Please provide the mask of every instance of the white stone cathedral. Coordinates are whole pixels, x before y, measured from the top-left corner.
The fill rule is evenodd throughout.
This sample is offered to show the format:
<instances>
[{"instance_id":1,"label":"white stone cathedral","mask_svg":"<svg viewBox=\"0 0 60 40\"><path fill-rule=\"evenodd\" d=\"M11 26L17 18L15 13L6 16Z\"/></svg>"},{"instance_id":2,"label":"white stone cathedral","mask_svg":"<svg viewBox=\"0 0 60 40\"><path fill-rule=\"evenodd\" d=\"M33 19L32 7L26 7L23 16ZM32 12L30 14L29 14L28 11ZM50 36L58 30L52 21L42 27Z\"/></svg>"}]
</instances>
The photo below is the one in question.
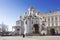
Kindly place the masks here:
<instances>
[{"instance_id":1,"label":"white stone cathedral","mask_svg":"<svg viewBox=\"0 0 60 40\"><path fill-rule=\"evenodd\" d=\"M14 30L15 28L14 33L16 34L20 34L18 35L24 34L28 35L35 34L45 35L49 35L60 34L60 11L52 12L41 14L43 13L37 12L35 11L33 7L31 7L27 10L29 11L27 13L26 11L24 17L20 16L20 20L17 20L16 22L16 26L13 26Z\"/></svg>"}]
</instances>

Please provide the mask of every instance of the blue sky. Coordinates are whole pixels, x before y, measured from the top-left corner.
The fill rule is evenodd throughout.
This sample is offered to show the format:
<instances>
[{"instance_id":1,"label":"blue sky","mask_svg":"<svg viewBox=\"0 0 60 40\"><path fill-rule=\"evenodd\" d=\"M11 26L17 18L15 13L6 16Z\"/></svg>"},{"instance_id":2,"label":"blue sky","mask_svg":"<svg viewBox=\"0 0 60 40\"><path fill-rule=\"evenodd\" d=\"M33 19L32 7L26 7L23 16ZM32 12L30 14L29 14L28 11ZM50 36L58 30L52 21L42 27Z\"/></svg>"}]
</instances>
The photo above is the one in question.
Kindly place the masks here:
<instances>
[{"instance_id":1,"label":"blue sky","mask_svg":"<svg viewBox=\"0 0 60 40\"><path fill-rule=\"evenodd\" d=\"M15 25L16 20L18 20L20 15L23 16L25 14L23 13L29 10L27 9L31 6L33 6L35 9L35 11L39 11L41 13L45 13L51 11L59 11L60 9L60 0L0 0L0 25L3 21L6 25L9 25L9 30L11 30L12 26Z\"/></svg>"}]
</instances>

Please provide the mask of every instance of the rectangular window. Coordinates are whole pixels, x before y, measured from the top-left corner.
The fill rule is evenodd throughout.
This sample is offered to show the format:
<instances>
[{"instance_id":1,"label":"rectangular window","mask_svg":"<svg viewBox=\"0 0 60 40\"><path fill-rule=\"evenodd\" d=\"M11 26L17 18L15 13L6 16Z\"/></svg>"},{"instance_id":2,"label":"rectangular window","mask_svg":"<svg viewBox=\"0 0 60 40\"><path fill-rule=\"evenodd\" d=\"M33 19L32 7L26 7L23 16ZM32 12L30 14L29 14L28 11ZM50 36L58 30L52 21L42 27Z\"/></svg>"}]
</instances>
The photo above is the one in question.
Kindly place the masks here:
<instances>
[{"instance_id":1,"label":"rectangular window","mask_svg":"<svg viewBox=\"0 0 60 40\"><path fill-rule=\"evenodd\" d=\"M20 22L18 21L15 23L20 24Z\"/></svg>"},{"instance_id":2,"label":"rectangular window","mask_svg":"<svg viewBox=\"0 0 60 40\"><path fill-rule=\"evenodd\" d=\"M50 21L50 17L48 17L48 21Z\"/></svg>"},{"instance_id":3,"label":"rectangular window","mask_svg":"<svg viewBox=\"0 0 60 40\"><path fill-rule=\"evenodd\" d=\"M46 23L46 18L45 21Z\"/></svg>"},{"instance_id":4,"label":"rectangular window","mask_svg":"<svg viewBox=\"0 0 60 40\"><path fill-rule=\"evenodd\" d=\"M37 24L37 21L36 22Z\"/></svg>"},{"instance_id":5,"label":"rectangular window","mask_svg":"<svg viewBox=\"0 0 60 40\"><path fill-rule=\"evenodd\" d=\"M48 26L50 26L50 23L48 23Z\"/></svg>"},{"instance_id":6,"label":"rectangular window","mask_svg":"<svg viewBox=\"0 0 60 40\"><path fill-rule=\"evenodd\" d=\"M33 31L33 28L32 29Z\"/></svg>"},{"instance_id":7,"label":"rectangular window","mask_svg":"<svg viewBox=\"0 0 60 40\"><path fill-rule=\"evenodd\" d=\"M56 26L58 26L57 23L56 21Z\"/></svg>"},{"instance_id":8,"label":"rectangular window","mask_svg":"<svg viewBox=\"0 0 60 40\"><path fill-rule=\"evenodd\" d=\"M59 16L59 21L60 19L60 14Z\"/></svg>"},{"instance_id":9,"label":"rectangular window","mask_svg":"<svg viewBox=\"0 0 60 40\"><path fill-rule=\"evenodd\" d=\"M46 26L45 25L44 22L42 25Z\"/></svg>"},{"instance_id":10,"label":"rectangular window","mask_svg":"<svg viewBox=\"0 0 60 40\"><path fill-rule=\"evenodd\" d=\"M54 26L53 22L52 25L53 26Z\"/></svg>"},{"instance_id":11,"label":"rectangular window","mask_svg":"<svg viewBox=\"0 0 60 40\"><path fill-rule=\"evenodd\" d=\"M57 16L56 15L55 20L57 20Z\"/></svg>"},{"instance_id":12,"label":"rectangular window","mask_svg":"<svg viewBox=\"0 0 60 40\"><path fill-rule=\"evenodd\" d=\"M33 25L33 20L32 23Z\"/></svg>"},{"instance_id":13,"label":"rectangular window","mask_svg":"<svg viewBox=\"0 0 60 40\"><path fill-rule=\"evenodd\" d=\"M59 26L59 30L60 32L60 28Z\"/></svg>"},{"instance_id":14,"label":"rectangular window","mask_svg":"<svg viewBox=\"0 0 60 40\"><path fill-rule=\"evenodd\" d=\"M16 25L18 26L21 26L21 21L16 21Z\"/></svg>"},{"instance_id":15,"label":"rectangular window","mask_svg":"<svg viewBox=\"0 0 60 40\"><path fill-rule=\"evenodd\" d=\"M48 23L50 23L50 17L48 17Z\"/></svg>"},{"instance_id":16,"label":"rectangular window","mask_svg":"<svg viewBox=\"0 0 60 40\"><path fill-rule=\"evenodd\" d=\"M52 16L52 20L53 22L53 18Z\"/></svg>"}]
</instances>

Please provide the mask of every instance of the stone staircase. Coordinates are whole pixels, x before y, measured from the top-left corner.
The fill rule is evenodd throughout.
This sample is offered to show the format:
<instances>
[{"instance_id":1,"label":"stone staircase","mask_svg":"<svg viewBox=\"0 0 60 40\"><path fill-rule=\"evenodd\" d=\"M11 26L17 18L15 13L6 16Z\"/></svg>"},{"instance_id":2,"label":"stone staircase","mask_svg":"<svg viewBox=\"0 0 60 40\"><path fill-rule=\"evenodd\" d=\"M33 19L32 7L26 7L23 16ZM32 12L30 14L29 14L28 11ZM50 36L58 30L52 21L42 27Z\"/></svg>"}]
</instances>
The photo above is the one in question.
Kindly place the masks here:
<instances>
[{"instance_id":1,"label":"stone staircase","mask_svg":"<svg viewBox=\"0 0 60 40\"><path fill-rule=\"evenodd\" d=\"M29 34L25 35L27 36L40 36L40 34L38 33L31 33Z\"/></svg>"},{"instance_id":2,"label":"stone staircase","mask_svg":"<svg viewBox=\"0 0 60 40\"><path fill-rule=\"evenodd\" d=\"M33 33L32 36L39 36L41 35L37 33Z\"/></svg>"}]
</instances>

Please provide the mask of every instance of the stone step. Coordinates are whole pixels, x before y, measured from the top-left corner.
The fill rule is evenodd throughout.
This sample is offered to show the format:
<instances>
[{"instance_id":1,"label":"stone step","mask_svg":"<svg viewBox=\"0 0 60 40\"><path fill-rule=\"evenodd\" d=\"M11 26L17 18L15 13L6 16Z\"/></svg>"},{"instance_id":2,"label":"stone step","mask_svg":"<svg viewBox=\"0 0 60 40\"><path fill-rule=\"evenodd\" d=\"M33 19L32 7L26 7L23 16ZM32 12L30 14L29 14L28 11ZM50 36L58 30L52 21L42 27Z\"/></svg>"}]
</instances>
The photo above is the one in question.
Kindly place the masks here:
<instances>
[{"instance_id":1,"label":"stone step","mask_svg":"<svg viewBox=\"0 0 60 40\"><path fill-rule=\"evenodd\" d=\"M40 36L40 34L33 34L33 36Z\"/></svg>"}]
</instances>

